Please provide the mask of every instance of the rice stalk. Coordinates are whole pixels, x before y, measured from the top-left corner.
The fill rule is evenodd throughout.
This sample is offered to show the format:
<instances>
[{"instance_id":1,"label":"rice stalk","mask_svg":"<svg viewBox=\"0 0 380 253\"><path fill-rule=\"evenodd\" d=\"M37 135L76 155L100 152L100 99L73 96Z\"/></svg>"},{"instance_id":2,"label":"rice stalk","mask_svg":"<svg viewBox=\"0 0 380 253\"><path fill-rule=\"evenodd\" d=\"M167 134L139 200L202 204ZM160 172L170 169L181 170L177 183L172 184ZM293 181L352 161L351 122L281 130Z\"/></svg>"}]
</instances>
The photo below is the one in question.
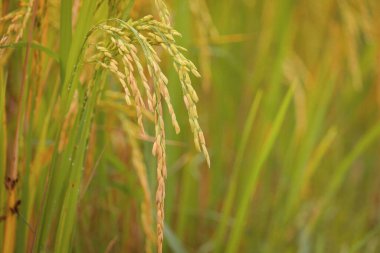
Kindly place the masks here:
<instances>
[{"instance_id":1,"label":"rice stalk","mask_svg":"<svg viewBox=\"0 0 380 253\"><path fill-rule=\"evenodd\" d=\"M17 184L19 180L18 175L20 171L20 153L22 152L23 140L23 134L24 124L27 113L27 93L28 95L27 70L28 62L30 58L30 46L27 45L23 64L20 89L21 91L19 96L16 126L11 155L5 179L5 187L7 191L7 202L6 206L3 252L13 252L15 248L16 236L17 216L19 216L19 205L22 203L18 196L18 189ZM15 35L14 41L18 41L22 35L27 22L33 8L33 16L28 36L28 42L30 42L32 38L32 25L35 19L36 9L36 5L34 1L31 1L27 8L24 19L19 27L20 31ZM8 42L8 35L6 35L2 37L0 44ZM12 32L14 28L8 29L8 34ZM11 27L15 24L11 24L10 27Z\"/></svg>"},{"instance_id":2,"label":"rice stalk","mask_svg":"<svg viewBox=\"0 0 380 253\"><path fill-rule=\"evenodd\" d=\"M0 72L0 141L0 176L1 178L5 178L6 174L6 167L7 147L7 137L6 132L7 134L6 100L6 77L4 77L4 74L2 70ZM2 223L0 223L0 243L3 244L3 239L4 227ZM5 195L6 193L4 187L0 187L0 198L1 200L5 199ZM2 222L5 218L4 214L1 214L1 220Z\"/></svg>"},{"instance_id":3,"label":"rice stalk","mask_svg":"<svg viewBox=\"0 0 380 253\"><path fill-rule=\"evenodd\" d=\"M281 126L283 123L290 104L290 102L293 96L293 86L291 86L281 104L275 119L273 125L261 150L258 156L256 161L253 165L253 167L248 175L247 185L244 187L243 194L238 204L239 208L237 211L236 218L233 231L231 233L230 240L226 250L227 253L232 253L237 251L240 243L245 225L245 221L248 215L249 205L252 195L255 191L257 184L258 177L261 171L263 166L267 159L269 154L273 147L279 133Z\"/></svg>"}]
</instances>

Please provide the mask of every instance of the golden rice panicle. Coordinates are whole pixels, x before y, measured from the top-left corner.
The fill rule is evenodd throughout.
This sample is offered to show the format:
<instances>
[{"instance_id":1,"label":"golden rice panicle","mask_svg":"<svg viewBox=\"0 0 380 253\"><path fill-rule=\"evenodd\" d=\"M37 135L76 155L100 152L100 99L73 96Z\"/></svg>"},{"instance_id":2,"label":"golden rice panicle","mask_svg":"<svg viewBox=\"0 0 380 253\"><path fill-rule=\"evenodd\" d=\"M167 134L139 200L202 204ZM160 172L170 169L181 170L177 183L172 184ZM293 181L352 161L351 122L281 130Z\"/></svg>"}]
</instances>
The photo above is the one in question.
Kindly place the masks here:
<instances>
[{"instance_id":1,"label":"golden rice panicle","mask_svg":"<svg viewBox=\"0 0 380 253\"><path fill-rule=\"evenodd\" d=\"M168 89L167 88L168 80L166 76L162 72L158 63L152 59L150 59L148 68L155 81L155 89L162 95L165 100L167 106L171 117L172 124L177 134L180 132L180 128L178 123L176 117L171 101ZM148 49L152 52L152 55L156 55L155 50L154 52L153 48L149 47ZM144 40L146 41L145 37Z\"/></svg>"},{"instance_id":2,"label":"golden rice panicle","mask_svg":"<svg viewBox=\"0 0 380 253\"><path fill-rule=\"evenodd\" d=\"M196 104L198 97L191 83L190 72L196 76L200 76L194 64L180 52L186 50L176 44L174 37L181 35L170 26L166 4L161 13L162 22L154 20L152 16L147 16L138 20L132 21L113 20L105 24L99 25L97 28L105 33L111 40L108 46L98 43L96 48L100 55L96 61L100 66L114 74L122 85L125 91L127 104L131 104L131 96L133 96L139 125L143 130L142 110L147 109L154 113L155 131L155 140L153 145L152 152L158 162L156 170L157 176L156 203L157 229L157 251L162 253L164 218L165 180L167 176L165 138L165 129L163 115L163 102L167 105L173 126L176 132L180 131L168 89L168 80L159 66L160 58L154 46L159 45L170 54L173 59L175 69L178 73L186 107L188 111L190 126L194 136L194 140L197 150L204 153L208 164L210 167L210 159L206 147L204 135L199 125ZM137 45L145 59L144 67L138 53ZM141 87L139 87L135 75L139 75L141 80ZM156 0L157 6L164 5L162 1ZM153 84L148 84L148 75ZM118 26L109 25L115 22ZM144 93L140 92L140 88L144 89ZM144 98L148 103L145 107Z\"/></svg>"},{"instance_id":3,"label":"golden rice panicle","mask_svg":"<svg viewBox=\"0 0 380 253\"><path fill-rule=\"evenodd\" d=\"M174 40L173 35L177 35L177 32L173 29L169 27L160 25L158 28L160 31L159 35L154 35L154 33L149 34L151 40L155 39L160 42L160 44L173 58L175 68L178 73L180 79L182 90L184 95L184 99L185 105L187 109L189 117L190 126L194 136L194 142L196 147L198 151L203 152L207 162L208 166L210 166L210 160L208 152L206 147L204 135L199 125L198 119L198 115L196 107L196 103L199 99L195 90L192 85L189 73L191 72L197 77L201 77L197 69L194 64L183 55L180 51L182 48L177 46ZM160 40L157 40L156 36L160 36Z\"/></svg>"},{"instance_id":4,"label":"golden rice panicle","mask_svg":"<svg viewBox=\"0 0 380 253\"><path fill-rule=\"evenodd\" d=\"M153 104L153 100L150 87L148 83L148 80L144 72L144 69L136 53L137 52L131 51L131 55L136 66L142 83L145 90L145 93L147 97L148 109L153 112L154 111Z\"/></svg>"},{"instance_id":5,"label":"golden rice panicle","mask_svg":"<svg viewBox=\"0 0 380 253\"><path fill-rule=\"evenodd\" d=\"M102 55L101 60L97 60L99 66L107 70L116 75L117 78L122 85L124 89L125 95L125 99L127 104L130 105L132 104L131 99L131 95L128 87L126 82L125 81L125 76L122 72L118 70L117 61L115 64L115 61L111 52L105 47L100 43L99 42L96 46L97 50L102 53ZM111 61L113 62L111 65Z\"/></svg>"},{"instance_id":6,"label":"golden rice panicle","mask_svg":"<svg viewBox=\"0 0 380 253\"><path fill-rule=\"evenodd\" d=\"M111 37L111 40L113 48L113 52L109 49L104 46L97 44L96 48L99 52L103 53L103 62L100 60L99 65L106 69L110 70L110 72L115 74L117 78L122 85L124 89L125 93L125 98L128 105L132 105L131 98L131 91L133 96L135 104L137 119L140 129L143 134L145 133L143 124L143 120L142 111L145 107L141 94L137 86L137 83L133 74L133 67L131 63L131 57L129 54L129 49L121 42L115 37ZM118 35L122 35L124 34L121 29L106 25L103 25L101 28L112 36L116 34ZM117 60L118 56L121 56L122 60L122 65ZM118 69L123 68L124 73Z\"/></svg>"},{"instance_id":7,"label":"golden rice panicle","mask_svg":"<svg viewBox=\"0 0 380 253\"><path fill-rule=\"evenodd\" d=\"M153 145L152 153L157 159L157 183L156 198L157 220L157 248L159 253L163 252L162 251L163 238L164 234L163 230L164 226L164 210L165 188L165 179L167 175L166 163L165 138L164 122L162 112L162 108L161 97L159 93L156 93L153 97L155 108L155 141Z\"/></svg>"},{"instance_id":8,"label":"golden rice panicle","mask_svg":"<svg viewBox=\"0 0 380 253\"><path fill-rule=\"evenodd\" d=\"M187 67L182 66L178 67L178 72L180 77L180 81L182 85L183 95L184 102L188 112L190 126L194 136L194 142L196 147L199 152L203 152L207 162L207 163L210 168L210 158L206 146L204 135L202 130L199 125L198 119L198 115L195 102L196 103L198 99L194 89L190 89L191 85L189 84L190 80Z\"/></svg>"},{"instance_id":9,"label":"golden rice panicle","mask_svg":"<svg viewBox=\"0 0 380 253\"><path fill-rule=\"evenodd\" d=\"M144 50L147 61L147 66L148 72L153 81L154 87L154 91L153 102L155 110L155 141L153 146L152 153L157 157L157 183L156 198L157 220L157 246L158 252L162 252L162 251L164 220L164 209L165 187L165 179L167 176L166 159L165 136L165 132L162 108L162 97L164 98L172 118L172 123L177 132L179 132L179 127L170 99L168 90L166 86L168 82L167 78L162 72L158 63L160 60L155 50L149 43L146 37L140 33L135 33L136 37L139 41ZM140 26L144 29L147 27Z\"/></svg>"},{"instance_id":10,"label":"golden rice panicle","mask_svg":"<svg viewBox=\"0 0 380 253\"><path fill-rule=\"evenodd\" d=\"M169 113L171 117L172 124L175 130L175 131L177 135L180 131L180 128L178 122L176 118L176 114L175 114L173 106L172 106L169 94L168 89L164 80L167 82L166 76L165 79L163 77L165 76L163 76L159 84L160 93L161 93L165 100L168 108Z\"/></svg>"},{"instance_id":11,"label":"golden rice panicle","mask_svg":"<svg viewBox=\"0 0 380 253\"><path fill-rule=\"evenodd\" d=\"M167 25L170 25L170 14L166 4L164 1L165 0L155 0L155 4L159 14L161 21Z\"/></svg>"},{"instance_id":12,"label":"golden rice panicle","mask_svg":"<svg viewBox=\"0 0 380 253\"><path fill-rule=\"evenodd\" d=\"M156 52L153 47L149 44L148 39L143 35L139 33L138 36L141 42L145 44L145 49L147 52L147 57L148 71L154 82L154 88L162 95L165 100L167 106L171 117L172 124L177 134L181 131L178 123L176 117L173 106L172 107L170 96L167 88L168 80L161 70L161 69L158 63L160 60Z\"/></svg>"},{"instance_id":13,"label":"golden rice panicle","mask_svg":"<svg viewBox=\"0 0 380 253\"><path fill-rule=\"evenodd\" d=\"M145 133L143 123L143 117L142 110L146 109L142 96L138 87L137 82L134 76L134 68L132 63L133 59L131 55L131 51L135 54L137 50L135 46L131 45L125 46L121 40L116 40L115 38L111 38L117 48L119 53L121 56L122 62L124 66L124 72L128 83L133 95L135 103L137 117L138 123L143 134Z\"/></svg>"}]
</instances>

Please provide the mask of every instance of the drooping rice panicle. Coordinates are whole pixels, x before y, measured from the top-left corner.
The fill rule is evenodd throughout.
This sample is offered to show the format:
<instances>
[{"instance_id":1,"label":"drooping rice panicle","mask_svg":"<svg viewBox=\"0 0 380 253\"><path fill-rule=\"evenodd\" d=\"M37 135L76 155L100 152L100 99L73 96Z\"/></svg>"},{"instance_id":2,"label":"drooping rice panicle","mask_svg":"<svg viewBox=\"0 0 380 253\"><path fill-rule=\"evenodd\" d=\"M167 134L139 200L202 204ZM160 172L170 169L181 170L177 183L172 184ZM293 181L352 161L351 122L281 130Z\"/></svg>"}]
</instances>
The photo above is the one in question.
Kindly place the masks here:
<instances>
[{"instance_id":1,"label":"drooping rice panicle","mask_svg":"<svg viewBox=\"0 0 380 253\"><path fill-rule=\"evenodd\" d=\"M119 19L113 19L98 26L96 30L103 31L105 36L111 41L107 44L99 43L95 46L98 53L93 56L98 65L114 74L123 87L128 105L132 105L131 98L133 97L135 110L137 115L137 122L144 134L143 110L148 110L154 113L155 133L155 139L152 151L157 160L157 188L156 192L157 240L158 252L162 252L164 217L165 182L167 175L165 137L165 129L163 115L163 102L167 107L175 132L179 133L180 129L168 89L168 80L160 66L160 58L155 47L160 45L173 59L173 63L180 80L185 105L188 112L190 125L194 138L196 149L204 154L208 165L210 165L210 159L206 147L204 135L199 125L196 104L198 97L191 83L190 72L197 77L200 76L194 64L181 53L184 49L176 44L175 37L181 35L170 26L169 19L164 10L160 15L164 22L156 21L150 15L137 20L130 20L126 22ZM140 59L141 55L145 61L145 67ZM136 74L141 78L140 82L135 78ZM156 4L162 4L162 1L157 1ZM151 86L147 81L151 79ZM138 51L143 52L140 56ZM147 70L148 75L143 71Z\"/></svg>"}]
</instances>

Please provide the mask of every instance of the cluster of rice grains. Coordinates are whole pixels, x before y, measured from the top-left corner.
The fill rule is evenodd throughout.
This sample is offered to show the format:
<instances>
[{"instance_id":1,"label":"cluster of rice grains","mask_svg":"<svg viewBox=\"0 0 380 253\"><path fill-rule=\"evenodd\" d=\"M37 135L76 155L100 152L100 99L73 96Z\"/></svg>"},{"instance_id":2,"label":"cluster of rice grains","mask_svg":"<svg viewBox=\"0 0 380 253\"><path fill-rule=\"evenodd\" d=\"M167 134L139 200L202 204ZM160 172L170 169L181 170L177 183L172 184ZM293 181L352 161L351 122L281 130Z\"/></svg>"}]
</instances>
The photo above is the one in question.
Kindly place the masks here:
<instances>
[{"instance_id":1,"label":"cluster of rice grains","mask_svg":"<svg viewBox=\"0 0 380 253\"><path fill-rule=\"evenodd\" d=\"M18 42L21 38L23 34L28 20L31 14L31 10L35 0L32 0L27 3L23 2L20 2L20 7L4 16L0 18L0 34L2 34L0 37L0 63L4 63L8 57L6 57L10 55L8 53L6 56L4 48L9 44Z\"/></svg>"},{"instance_id":2,"label":"cluster of rice grains","mask_svg":"<svg viewBox=\"0 0 380 253\"><path fill-rule=\"evenodd\" d=\"M194 135L195 145L198 151L202 151L206 158L208 165L210 165L210 159L206 148L204 135L199 125L196 104L198 100L197 94L191 84L190 72L199 77L200 75L193 63L180 52L186 50L177 45L173 37L181 35L170 26L168 14L166 7L163 2L159 0L155 2L160 6L165 8L160 10L163 22L157 21L151 16L146 16L138 20L130 20L126 22L119 19L112 19L97 26L93 31L101 31L108 38L107 42L100 42L93 45L96 53L91 60L96 62L98 68L102 68L111 72L121 84L124 90L126 103L135 107L138 123L141 133L145 133L143 121L143 112L148 111L154 114L155 130L155 139L152 152L157 159L157 186L156 197L157 219L157 242L158 252L162 252L165 187L165 179L167 175L165 140L165 130L163 114L163 102L167 106L174 129L178 134L180 129L170 98L167 86L168 80L159 66L160 59L154 47L159 46L172 56L174 65L179 77L183 93L184 102L188 112L191 129ZM144 61L139 60L140 53L143 57Z\"/></svg>"}]
</instances>

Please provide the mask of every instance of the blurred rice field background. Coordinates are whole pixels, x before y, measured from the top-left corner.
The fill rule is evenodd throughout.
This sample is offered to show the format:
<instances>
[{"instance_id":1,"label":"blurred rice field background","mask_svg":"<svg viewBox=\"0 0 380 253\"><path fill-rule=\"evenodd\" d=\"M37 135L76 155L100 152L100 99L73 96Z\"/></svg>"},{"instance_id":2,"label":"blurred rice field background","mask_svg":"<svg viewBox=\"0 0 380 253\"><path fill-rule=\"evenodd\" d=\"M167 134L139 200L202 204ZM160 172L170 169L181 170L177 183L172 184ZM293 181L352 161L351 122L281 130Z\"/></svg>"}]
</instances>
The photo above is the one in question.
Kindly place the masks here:
<instances>
[{"instance_id":1,"label":"blurred rice field background","mask_svg":"<svg viewBox=\"0 0 380 253\"><path fill-rule=\"evenodd\" d=\"M166 0L172 26L183 35L175 39L177 44L187 49L183 54L195 63L201 76L190 78L200 100L197 105L199 124L203 131L211 163L208 168L206 156L196 150L179 79L170 55L155 45L161 69L168 79L168 88L181 132L177 135L171 125L171 112L165 108L167 178L165 188L163 252L228 252L294 252L303 253L342 252L380 252L380 0L190 0ZM122 86L111 72L97 73L86 53L82 62L75 61L85 46L84 37L90 29L107 18L138 19L150 14L159 20L162 1L144 0L63 0L1 0L1 17L21 8L25 23L16 20L9 41L0 41L0 173L5 182L0 188L0 249L3 253L20 252L159 252L156 227L158 217L156 159L152 153L155 131L154 115L147 112L144 118L147 135L139 135L136 107L125 104ZM6 34L10 22L3 18L0 24L0 35ZM95 34L88 42L88 52L102 37ZM142 65L149 64L149 59L142 58ZM64 93L72 85L72 93Z\"/></svg>"}]
</instances>

